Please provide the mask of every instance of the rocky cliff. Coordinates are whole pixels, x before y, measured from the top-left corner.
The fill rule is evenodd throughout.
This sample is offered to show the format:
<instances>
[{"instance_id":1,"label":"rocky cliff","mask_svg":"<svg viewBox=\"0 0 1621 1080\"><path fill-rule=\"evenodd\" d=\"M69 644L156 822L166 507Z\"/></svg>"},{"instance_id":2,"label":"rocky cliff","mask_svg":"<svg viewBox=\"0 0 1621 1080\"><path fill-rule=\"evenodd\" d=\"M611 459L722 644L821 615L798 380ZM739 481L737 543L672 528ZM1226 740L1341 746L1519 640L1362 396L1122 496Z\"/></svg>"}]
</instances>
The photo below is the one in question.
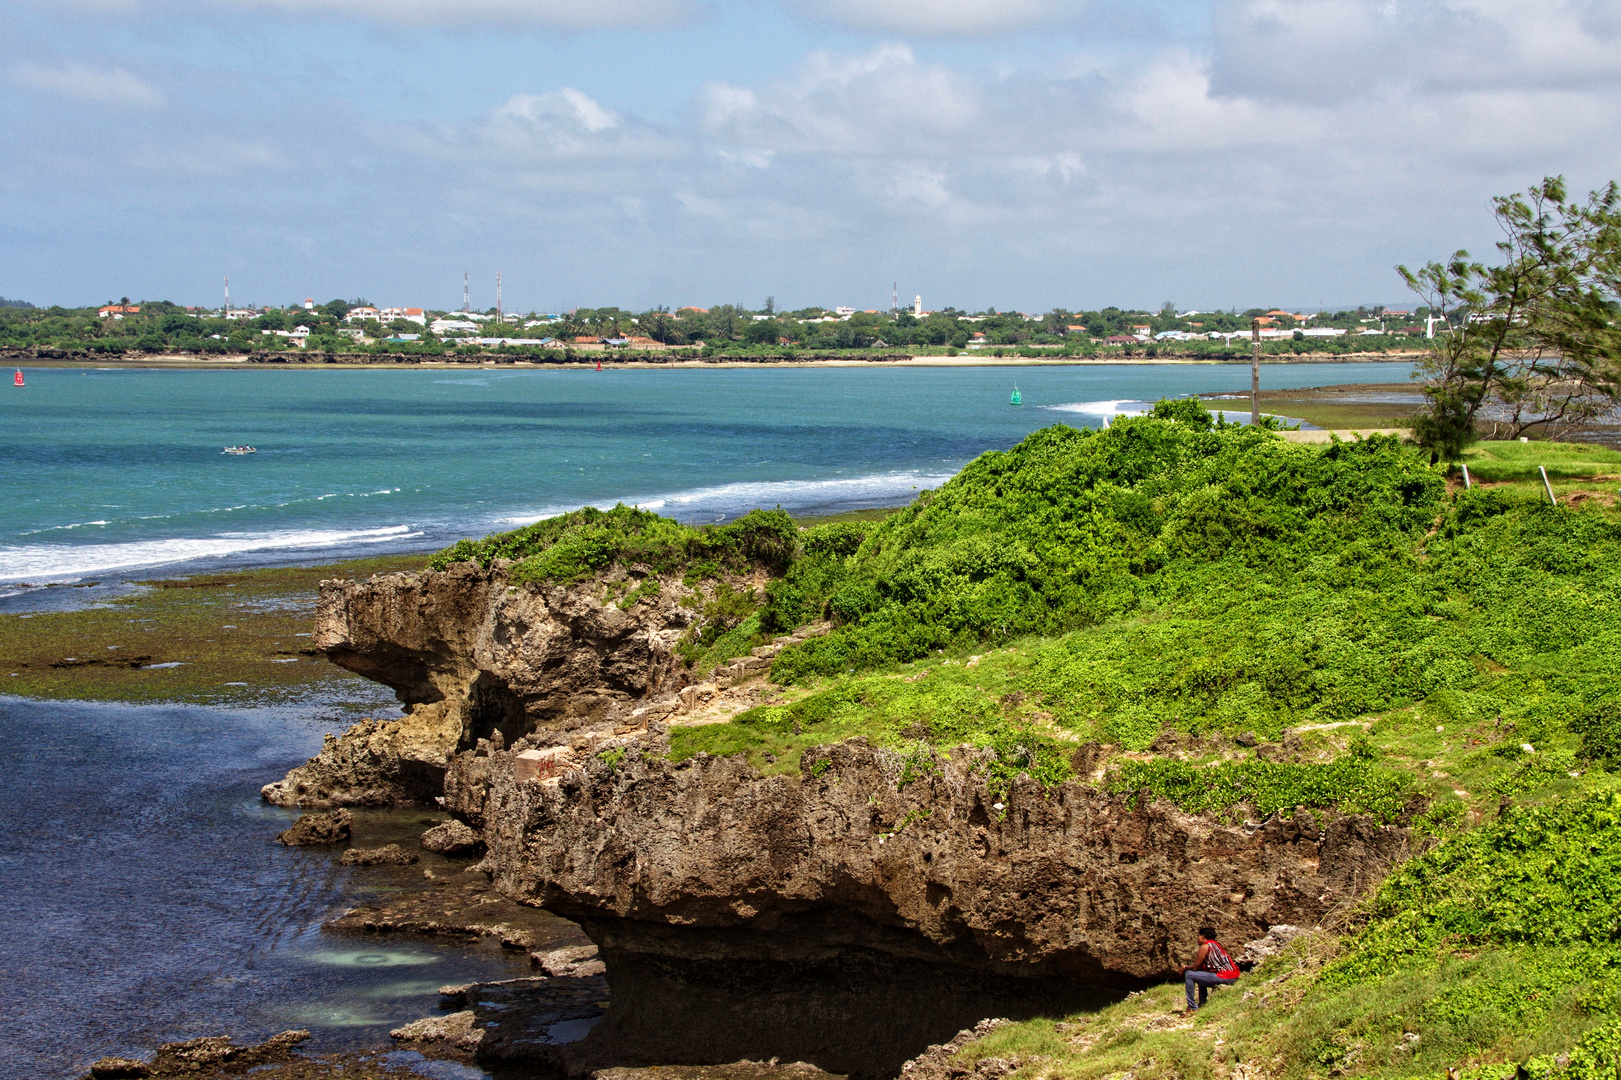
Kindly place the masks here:
<instances>
[{"instance_id":1,"label":"rocky cliff","mask_svg":"<svg viewBox=\"0 0 1621 1080\"><path fill-rule=\"evenodd\" d=\"M686 689L694 677L676 648L685 636L717 617L709 608L718 589L744 595L764 585L765 575L719 577L688 585L678 576L618 569L585 581L567 584L516 584L509 580L507 563L498 560L489 570L464 562L444 570L375 575L366 581L322 581L313 641L334 663L393 688L407 713L399 720L369 720L328 741L318 756L262 790L266 799L283 805L373 805L430 800L439 795L450 756L490 738L502 745L538 732L563 745L579 731L607 736L646 727L640 708ZM768 667L769 660L756 655L735 661L721 673L722 680Z\"/></svg>"},{"instance_id":2,"label":"rocky cliff","mask_svg":"<svg viewBox=\"0 0 1621 1080\"><path fill-rule=\"evenodd\" d=\"M450 755L500 731L507 740L533 732L610 724L644 696L685 686L687 673L674 650L679 639L701 616L706 590L682 587L680 580L618 572L575 585L510 584L504 562L485 570L467 562L439 571L376 575L364 581L322 581L315 625L314 643L335 663L393 688L407 711L402 720L365 722L327 743L319 756L263 791L266 799L283 804L374 804L427 799L438 795Z\"/></svg>"},{"instance_id":3,"label":"rocky cliff","mask_svg":"<svg viewBox=\"0 0 1621 1080\"><path fill-rule=\"evenodd\" d=\"M737 759L698 758L675 765L661 756L657 739L579 758L573 766L544 779L518 779L519 754L494 750L457 756L446 785L449 808L481 824L490 853L485 864L503 893L578 920L603 951L614 996L608 1018L571 1052L575 1072L611 1065L706 1063L778 1057L858 1076L892 1075L908 1057L985 1017L1030 1015L1100 1003L1174 971L1196 947L1198 925L1210 921L1235 950L1279 923L1311 925L1374 882L1407 850L1406 832L1357 817L1280 819L1231 827L1073 782L1049 791L1026 779L999 796L988 790L981 757L964 747L904 783L902 759L858 740L806 752L797 775L763 776Z\"/></svg>"}]
</instances>

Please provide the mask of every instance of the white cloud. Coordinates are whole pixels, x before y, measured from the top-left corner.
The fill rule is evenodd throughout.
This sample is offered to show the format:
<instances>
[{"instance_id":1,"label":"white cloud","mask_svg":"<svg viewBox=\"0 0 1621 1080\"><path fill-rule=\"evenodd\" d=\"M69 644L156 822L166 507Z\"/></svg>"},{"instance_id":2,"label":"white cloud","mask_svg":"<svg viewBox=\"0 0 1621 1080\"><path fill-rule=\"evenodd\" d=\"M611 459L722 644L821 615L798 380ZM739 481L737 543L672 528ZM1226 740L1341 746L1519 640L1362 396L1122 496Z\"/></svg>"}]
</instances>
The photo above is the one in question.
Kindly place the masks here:
<instances>
[{"instance_id":1,"label":"white cloud","mask_svg":"<svg viewBox=\"0 0 1621 1080\"><path fill-rule=\"evenodd\" d=\"M455 28L495 25L501 26L546 27L568 30L662 28L689 22L700 14L696 0L214 0L206 4L201 0L54 0L80 9L127 14L148 11L216 13L230 9L316 16L339 16L375 22L391 27L424 26ZM43 7L46 0L33 0Z\"/></svg>"},{"instance_id":2,"label":"white cloud","mask_svg":"<svg viewBox=\"0 0 1621 1080\"><path fill-rule=\"evenodd\" d=\"M1079 9L1078 0L796 0L789 1L806 19L832 21L851 30L933 37L976 35L1021 30L1035 25L1054 21Z\"/></svg>"},{"instance_id":3,"label":"white cloud","mask_svg":"<svg viewBox=\"0 0 1621 1080\"><path fill-rule=\"evenodd\" d=\"M699 96L703 131L721 143L766 150L865 156L886 156L941 149L969 133L983 109L969 83L941 66L918 64L910 48L890 44L850 58L821 53L808 57L796 77L754 90L719 82L706 85Z\"/></svg>"},{"instance_id":4,"label":"white cloud","mask_svg":"<svg viewBox=\"0 0 1621 1080\"><path fill-rule=\"evenodd\" d=\"M93 103L138 108L155 108L164 104L165 97L157 88L134 74L120 68L94 67L78 62L71 62L55 66L26 61L12 67L10 74L14 83L25 88Z\"/></svg>"}]
</instances>

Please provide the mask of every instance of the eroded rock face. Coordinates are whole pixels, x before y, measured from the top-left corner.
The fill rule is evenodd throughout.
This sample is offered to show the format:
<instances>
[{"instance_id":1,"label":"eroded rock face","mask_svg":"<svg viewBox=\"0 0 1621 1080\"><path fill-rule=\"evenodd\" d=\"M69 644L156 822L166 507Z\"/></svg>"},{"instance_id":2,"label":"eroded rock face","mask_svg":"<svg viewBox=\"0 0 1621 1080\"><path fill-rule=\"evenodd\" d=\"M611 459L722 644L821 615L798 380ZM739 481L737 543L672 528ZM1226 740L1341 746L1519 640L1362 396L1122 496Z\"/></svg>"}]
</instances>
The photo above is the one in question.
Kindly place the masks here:
<instances>
[{"instance_id":1,"label":"eroded rock face","mask_svg":"<svg viewBox=\"0 0 1621 1080\"><path fill-rule=\"evenodd\" d=\"M687 684L688 673L675 648L682 635L703 617L703 608L719 582L684 585L680 578L616 571L571 585L512 585L504 562L485 570L466 562L441 571L377 575L365 581L328 580L322 583L313 640L335 663L393 688L408 712L402 720L368 720L328 743L318 756L262 791L267 800L286 805L370 805L429 801L440 793L449 756L486 738L503 744L537 731L563 732L613 724L650 696L674 692ZM725 584L744 591L764 584L763 578L728 578Z\"/></svg>"},{"instance_id":2,"label":"eroded rock face","mask_svg":"<svg viewBox=\"0 0 1621 1080\"><path fill-rule=\"evenodd\" d=\"M352 821L349 811L341 809L330 813L303 813L292 826L277 835L276 841L286 846L317 846L341 843L350 837Z\"/></svg>"},{"instance_id":3,"label":"eroded rock face","mask_svg":"<svg viewBox=\"0 0 1621 1080\"><path fill-rule=\"evenodd\" d=\"M858 1076L893 1075L905 1060L988 1016L1017 1016L1096 1005L1174 971L1197 947L1197 927L1210 922L1235 950L1277 924L1314 925L1326 912L1379 880L1407 848L1406 831L1358 817L1270 821L1252 828L1221 826L1158 802L1145 806L1074 783L1047 792L1026 778L999 795L987 790L979 757L966 749L902 787L900 758L857 741L806 751L799 776L762 776L738 759L699 758L677 765L635 746L614 762L597 757L554 778L517 782L510 753L462 754L451 767L446 798L476 800L497 888L578 921L600 948L614 993L614 1008L570 1058L576 1073L611 1065L698 1064L779 1057Z\"/></svg>"}]
</instances>

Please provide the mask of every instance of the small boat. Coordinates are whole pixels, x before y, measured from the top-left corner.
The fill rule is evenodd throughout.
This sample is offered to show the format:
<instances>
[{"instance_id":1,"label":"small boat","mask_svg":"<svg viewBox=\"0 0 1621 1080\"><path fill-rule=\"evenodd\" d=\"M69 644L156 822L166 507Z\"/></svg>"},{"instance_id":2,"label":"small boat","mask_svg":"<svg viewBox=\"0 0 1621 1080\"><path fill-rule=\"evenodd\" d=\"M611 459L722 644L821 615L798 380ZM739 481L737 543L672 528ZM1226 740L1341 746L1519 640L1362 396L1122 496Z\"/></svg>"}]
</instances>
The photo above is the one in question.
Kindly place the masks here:
<instances>
[{"instance_id":1,"label":"small boat","mask_svg":"<svg viewBox=\"0 0 1621 1080\"><path fill-rule=\"evenodd\" d=\"M250 445L238 445L224 447L221 453L232 455L243 455L257 453L256 448Z\"/></svg>"},{"instance_id":2,"label":"small boat","mask_svg":"<svg viewBox=\"0 0 1621 1080\"><path fill-rule=\"evenodd\" d=\"M1016 385L1010 397L1010 404L1016 406L1022 404L1022 397Z\"/></svg>"}]
</instances>

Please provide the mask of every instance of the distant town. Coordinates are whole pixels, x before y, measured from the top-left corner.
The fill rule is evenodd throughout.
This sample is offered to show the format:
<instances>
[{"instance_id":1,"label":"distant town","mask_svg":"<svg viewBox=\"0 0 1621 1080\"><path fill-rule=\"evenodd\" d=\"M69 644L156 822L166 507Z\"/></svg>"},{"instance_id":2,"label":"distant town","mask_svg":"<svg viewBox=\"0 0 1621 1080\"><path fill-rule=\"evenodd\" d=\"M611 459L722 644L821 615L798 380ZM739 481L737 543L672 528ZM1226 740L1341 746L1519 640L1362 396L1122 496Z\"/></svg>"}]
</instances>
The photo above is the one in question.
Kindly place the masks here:
<instances>
[{"instance_id":1,"label":"distant town","mask_svg":"<svg viewBox=\"0 0 1621 1080\"><path fill-rule=\"evenodd\" d=\"M920 295L911 304L882 311L845 306L779 311L771 297L757 310L733 304L628 311L617 307L579 308L561 313L449 310L375 304L364 298L318 303L312 298L283 307L187 307L164 301L115 300L96 308L37 307L0 301L0 349L60 349L91 353L237 354L296 351L334 354L457 355L516 352L547 360L588 353L675 354L686 356L881 353L1014 356L1203 355L1248 350L1257 336L1267 353L1360 353L1412 349L1412 338L1430 338L1447 323L1425 311L1371 307L1316 313L1260 308L1245 310L1179 310L1169 302L1157 311L1119 309L1040 312L927 310Z\"/></svg>"}]
</instances>

